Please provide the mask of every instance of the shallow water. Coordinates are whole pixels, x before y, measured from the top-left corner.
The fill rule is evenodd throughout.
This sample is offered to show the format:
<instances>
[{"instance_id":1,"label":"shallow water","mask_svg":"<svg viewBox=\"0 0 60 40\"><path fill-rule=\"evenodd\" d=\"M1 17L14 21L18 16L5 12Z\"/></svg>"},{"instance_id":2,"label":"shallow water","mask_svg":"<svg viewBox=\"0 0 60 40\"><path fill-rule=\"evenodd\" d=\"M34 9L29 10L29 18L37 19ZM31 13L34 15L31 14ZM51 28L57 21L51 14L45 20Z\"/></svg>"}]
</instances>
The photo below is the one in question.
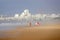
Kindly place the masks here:
<instances>
[{"instance_id":1,"label":"shallow water","mask_svg":"<svg viewBox=\"0 0 60 40\"><path fill-rule=\"evenodd\" d=\"M11 30L16 29L16 27L20 26L20 27L24 25L28 25L26 24L29 22L25 21L20 22L22 21L8 21L4 20L6 21L0 21L0 31L3 30ZM60 24L60 19L43 19L45 20L38 21L39 22L42 24L40 25L49 24ZM37 21L32 21L31 20L33 26L35 22L37 22Z\"/></svg>"}]
</instances>

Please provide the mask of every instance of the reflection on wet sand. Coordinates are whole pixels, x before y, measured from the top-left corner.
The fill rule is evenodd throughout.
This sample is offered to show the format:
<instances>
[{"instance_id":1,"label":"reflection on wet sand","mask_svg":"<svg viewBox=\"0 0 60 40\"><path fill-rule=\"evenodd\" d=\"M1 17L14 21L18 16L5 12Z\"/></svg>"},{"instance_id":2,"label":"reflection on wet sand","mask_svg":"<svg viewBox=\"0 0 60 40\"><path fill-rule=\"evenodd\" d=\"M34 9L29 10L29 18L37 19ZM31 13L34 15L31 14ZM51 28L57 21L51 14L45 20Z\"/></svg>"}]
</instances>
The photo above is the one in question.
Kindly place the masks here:
<instances>
[{"instance_id":1,"label":"reflection on wet sand","mask_svg":"<svg viewBox=\"0 0 60 40\"><path fill-rule=\"evenodd\" d=\"M0 32L0 40L60 40L60 25L56 24L52 25L47 25L47 24L43 26L35 26L31 27L33 26L29 27L25 27L21 28L23 27L18 27L14 30L1 31Z\"/></svg>"}]
</instances>

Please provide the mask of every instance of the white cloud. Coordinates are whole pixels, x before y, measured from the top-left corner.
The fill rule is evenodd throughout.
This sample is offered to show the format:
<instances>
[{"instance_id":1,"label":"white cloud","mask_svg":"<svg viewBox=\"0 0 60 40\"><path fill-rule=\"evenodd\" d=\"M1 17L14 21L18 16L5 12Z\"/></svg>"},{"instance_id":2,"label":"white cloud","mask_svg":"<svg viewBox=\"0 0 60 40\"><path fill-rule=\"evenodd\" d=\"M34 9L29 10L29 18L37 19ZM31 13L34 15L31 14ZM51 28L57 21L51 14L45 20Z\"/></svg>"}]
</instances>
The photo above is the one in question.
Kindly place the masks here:
<instances>
[{"instance_id":1,"label":"white cloud","mask_svg":"<svg viewBox=\"0 0 60 40\"><path fill-rule=\"evenodd\" d=\"M48 18L46 17L51 18L60 17L59 13L58 15L54 14L49 15L45 14L37 14L33 15L28 11L30 10L26 9L19 15L20 14L15 14L15 16L14 17L10 17L4 18L6 17L2 18L0 16L0 20L4 19L5 20L11 20L9 19L14 20L23 20L21 19L30 20L34 19L38 20Z\"/></svg>"}]
</instances>

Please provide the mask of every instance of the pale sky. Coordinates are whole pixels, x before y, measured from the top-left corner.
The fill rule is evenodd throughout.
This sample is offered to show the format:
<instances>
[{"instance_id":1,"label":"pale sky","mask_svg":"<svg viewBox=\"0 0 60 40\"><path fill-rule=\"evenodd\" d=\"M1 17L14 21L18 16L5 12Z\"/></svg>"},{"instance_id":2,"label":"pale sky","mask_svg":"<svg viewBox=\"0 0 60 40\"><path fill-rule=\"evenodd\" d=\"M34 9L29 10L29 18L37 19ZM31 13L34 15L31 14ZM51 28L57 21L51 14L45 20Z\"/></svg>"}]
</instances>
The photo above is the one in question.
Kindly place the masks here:
<instances>
[{"instance_id":1,"label":"pale sky","mask_svg":"<svg viewBox=\"0 0 60 40\"><path fill-rule=\"evenodd\" d=\"M19 13L19 14L25 10L23 9L29 9L32 14L41 13L60 13L60 0L0 0L0 15L3 14L4 15L5 14L9 15L13 15L17 13Z\"/></svg>"}]
</instances>

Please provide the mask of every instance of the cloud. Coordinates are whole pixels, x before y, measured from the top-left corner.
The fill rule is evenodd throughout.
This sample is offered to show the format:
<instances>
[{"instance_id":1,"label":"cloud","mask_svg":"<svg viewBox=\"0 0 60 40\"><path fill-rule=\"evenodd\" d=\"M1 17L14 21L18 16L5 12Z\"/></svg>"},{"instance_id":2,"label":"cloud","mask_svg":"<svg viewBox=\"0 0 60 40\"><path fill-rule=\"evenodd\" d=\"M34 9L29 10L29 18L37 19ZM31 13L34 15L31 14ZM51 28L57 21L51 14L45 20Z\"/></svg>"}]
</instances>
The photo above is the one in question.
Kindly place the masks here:
<instances>
[{"instance_id":1,"label":"cloud","mask_svg":"<svg viewBox=\"0 0 60 40\"><path fill-rule=\"evenodd\" d=\"M51 18L60 17L60 15L58 14L53 14L47 15L49 14L38 14L38 13L33 15L30 13L28 9L26 9L20 14L15 14L15 16L13 17L5 17L1 18L0 16L0 20L4 20L2 19L7 20L22 20L22 19L27 21L28 20L42 20L46 18Z\"/></svg>"}]
</instances>

